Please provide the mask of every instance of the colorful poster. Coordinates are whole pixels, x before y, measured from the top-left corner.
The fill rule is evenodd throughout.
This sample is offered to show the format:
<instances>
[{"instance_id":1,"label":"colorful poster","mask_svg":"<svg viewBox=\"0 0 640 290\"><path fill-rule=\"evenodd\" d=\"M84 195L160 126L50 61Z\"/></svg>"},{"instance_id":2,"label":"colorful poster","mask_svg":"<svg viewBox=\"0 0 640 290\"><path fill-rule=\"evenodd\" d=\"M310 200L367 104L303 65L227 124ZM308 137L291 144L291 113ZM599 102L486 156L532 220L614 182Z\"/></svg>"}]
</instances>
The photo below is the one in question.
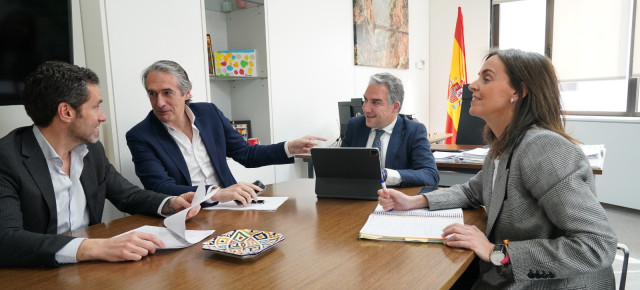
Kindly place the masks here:
<instances>
[{"instance_id":1,"label":"colorful poster","mask_svg":"<svg viewBox=\"0 0 640 290\"><path fill-rule=\"evenodd\" d=\"M215 75L219 77L257 77L258 75L256 60L256 49L251 49L249 50L238 50L216 51L215 54Z\"/></svg>"}]
</instances>

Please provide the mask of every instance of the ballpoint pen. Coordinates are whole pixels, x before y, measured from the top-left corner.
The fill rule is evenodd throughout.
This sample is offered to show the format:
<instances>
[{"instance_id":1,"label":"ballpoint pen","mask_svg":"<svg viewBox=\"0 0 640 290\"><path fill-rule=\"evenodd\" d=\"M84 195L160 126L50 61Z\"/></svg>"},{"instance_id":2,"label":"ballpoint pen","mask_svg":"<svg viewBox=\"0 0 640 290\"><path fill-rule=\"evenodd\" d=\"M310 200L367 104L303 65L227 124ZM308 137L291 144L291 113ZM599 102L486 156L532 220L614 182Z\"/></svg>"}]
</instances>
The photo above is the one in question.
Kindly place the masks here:
<instances>
[{"instance_id":1,"label":"ballpoint pen","mask_svg":"<svg viewBox=\"0 0 640 290\"><path fill-rule=\"evenodd\" d=\"M381 178L381 183L383 190L386 190L387 189L386 184L384 178ZM392 208L388 211L393 211L393 208ZM389 197L388 195L387 198Z\"/></svg>"}]
</instances>

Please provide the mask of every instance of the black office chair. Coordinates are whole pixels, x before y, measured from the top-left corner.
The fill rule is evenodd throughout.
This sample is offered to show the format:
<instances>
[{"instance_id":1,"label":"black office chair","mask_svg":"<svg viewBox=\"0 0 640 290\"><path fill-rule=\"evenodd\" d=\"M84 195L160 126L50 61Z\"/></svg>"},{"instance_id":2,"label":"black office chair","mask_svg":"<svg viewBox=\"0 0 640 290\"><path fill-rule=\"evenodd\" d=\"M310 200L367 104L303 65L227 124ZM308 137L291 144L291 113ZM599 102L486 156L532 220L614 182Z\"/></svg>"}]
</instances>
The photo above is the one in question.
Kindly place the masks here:
<instances>
[{"instance_id":1,"label":"black office chair","mask_svg":"<svg viewBox=\"0 0 640 290\"><path fill-rule=\"evenodd\" d=\"M630 254L628 247L624 244L620 243L617 244L617 249L622 251L624 256L622 266L621 274L619 282L619 289L621 290L625 290L627 272L629 256Z\"/></svg>"},{"instance_id":2,"label":"black office chair","mask_svg":"<svg viewBox=\"0 0 640 290\"><path fill-rule=\"evenodd\" d=\"M347 125L350 119L356 116L363 115L362 106L363 102L363 98L352 98L351 101L342 102L338 102L339 115L340 125L340 138L343 138L346 132Z\"/></svg>"},{"instance_id":3,"label":"black office chair","mask_svg":"<svg viewBox=\"0 0 640 290\"><path fill-rule=\"evenodd\" d=\"M456 140L456 144L461 145L484 145L486 144L483 138L483 130L486 122L480 118L470 115L469 110L471 105L472 93L469 89L467 84L463 86L463 91L461 105L461 110Z\"/></svg>"}]
</instances>

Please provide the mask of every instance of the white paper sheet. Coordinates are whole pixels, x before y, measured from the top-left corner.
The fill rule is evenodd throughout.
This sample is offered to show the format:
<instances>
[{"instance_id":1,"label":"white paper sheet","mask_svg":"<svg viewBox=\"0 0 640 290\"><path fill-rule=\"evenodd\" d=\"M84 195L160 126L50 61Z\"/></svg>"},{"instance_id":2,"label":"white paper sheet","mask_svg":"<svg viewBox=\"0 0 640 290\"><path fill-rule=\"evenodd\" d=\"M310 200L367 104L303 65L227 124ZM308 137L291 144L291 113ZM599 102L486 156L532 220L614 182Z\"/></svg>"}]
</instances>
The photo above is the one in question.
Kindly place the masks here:
<instances>
[{"instance_id":1,"label":"white paper sheet","mask_svg":"<svg viewBox=\"0 0 640 290\"><path fill-rule=\"evenodd\" d=\"M216 230L186 230L185 218L190 209L211 197L219 189L216 189L210 193L205 195L205 185L199 185L196 191L190 207L183 210L164 219L164 223L165 227L150 226L146 225L117 236L120 236L134 231L154 234L160 238L165 244L165 249L183 248L194 244L204 239L212 234Z\"/></svg>"},{"instance_id":2,"label":"white paper sheet","mask_svg":"<svg viewBox=\"0 0 640 290\"><path fill-rule=\"evenodd\" d=\"M238 205L233 201L226 202L220 203L214 206L203 208L205 210L231 210L248 211L252 210L259 211L274 211L288 199L288 197L259 197L260 200L264 200L264 203L252 203L245 206Z\"/></svg>"},{"instance_id":3,"label":"white paper sheet","mask_svg":"<svg viewBox=\"0 0 640 290\"><path fill-rule=\"evenodd\" d=\"M200 241L213 234L214 230L186 230L184 234L185 234L185 238L183 238L178 235L174 233L166 227L162 227L145 225L133 230L132 230L117 236L120 236L134 231L148 233L156 235L160 239L164 242L165 246L166 247L157 249L175 249L184 248L194 244ZM190 242L186 240L195 240L195 242Z\"/></svg>"}]
</instances>

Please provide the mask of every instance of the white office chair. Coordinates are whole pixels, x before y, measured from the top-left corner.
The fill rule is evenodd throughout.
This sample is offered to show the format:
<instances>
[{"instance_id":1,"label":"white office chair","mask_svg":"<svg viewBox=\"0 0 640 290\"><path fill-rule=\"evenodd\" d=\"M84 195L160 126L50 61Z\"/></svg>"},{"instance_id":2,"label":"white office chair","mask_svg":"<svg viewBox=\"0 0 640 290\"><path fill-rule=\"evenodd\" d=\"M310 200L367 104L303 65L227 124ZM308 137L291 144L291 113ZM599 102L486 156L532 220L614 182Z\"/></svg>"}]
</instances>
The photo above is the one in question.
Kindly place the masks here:
<instances>
[{"instance_id":1,"label":"white office chair","mask_svg":"<svg viewBox=\"0 0 640 290\"><path fill-rule=\"evenodd\" d=\"M629 251L628 247L624 244L620 243L617 244L617 249L622 251L624 256L622 266L621 274L619 284L619 288L620 290L624 290L625 288L626 281L627 271L629 256Z\"/></svg>"}]
</instances>

